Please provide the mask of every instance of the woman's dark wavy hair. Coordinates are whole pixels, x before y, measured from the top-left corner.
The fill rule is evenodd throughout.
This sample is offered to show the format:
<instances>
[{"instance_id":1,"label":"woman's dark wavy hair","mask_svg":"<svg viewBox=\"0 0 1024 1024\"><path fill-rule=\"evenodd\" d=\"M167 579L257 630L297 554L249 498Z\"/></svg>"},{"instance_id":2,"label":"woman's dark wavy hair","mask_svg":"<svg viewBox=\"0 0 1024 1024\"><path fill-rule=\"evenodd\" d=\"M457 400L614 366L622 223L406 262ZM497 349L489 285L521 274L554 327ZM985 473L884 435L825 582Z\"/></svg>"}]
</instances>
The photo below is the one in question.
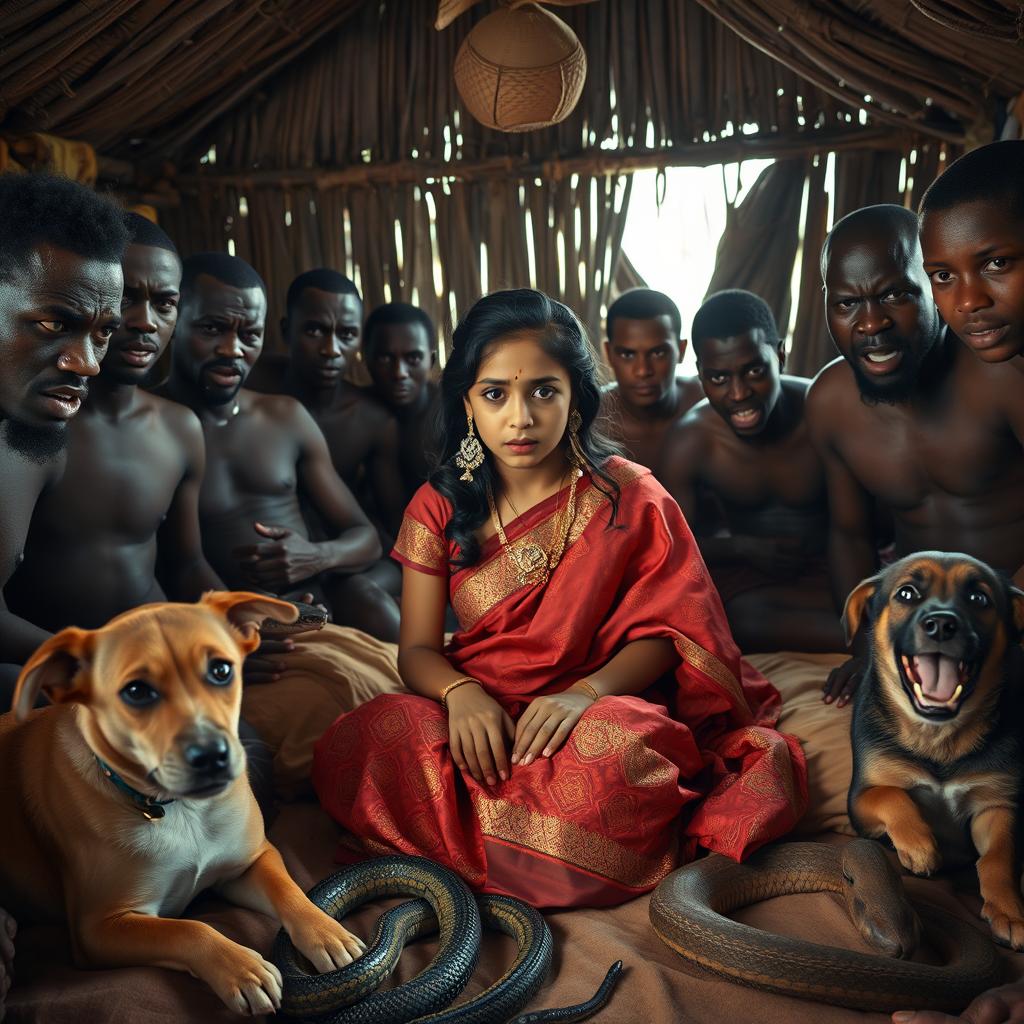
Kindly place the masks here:
<instances>
[{"instance_id":1,"label":"woman's dark wavy hair","mask_svg":"<svg viewBox=\"0 0 1024 1024\"><path fill-rule=\"evenodd\" d=\"M453 462L468 428L463 399L475 383L480 365L491 343L505 336L526 331L537 331L542 348L566 369L571 383L573 408L579 411L582 421L578 436L593 482L612 502L608 526L615 524L621 488L603 467L610 456L618 454L617 448L594 424L601 406L597 363L583 327L569 308L534 289L514 289L495 292L479 299L459 323L453 334L452 350L441 377L441 399L438 450L429 480L433 487L453 504L453 513L445 529L446 537L460 547L460 557L453 563L461 568L477 563L481 547L474 534L490 515L486 496L488 483L497 492L499 483L492 457L485 447L484 463L473 473L473 482L459 480L462 472Z\"/></svg>"}]
</instances>

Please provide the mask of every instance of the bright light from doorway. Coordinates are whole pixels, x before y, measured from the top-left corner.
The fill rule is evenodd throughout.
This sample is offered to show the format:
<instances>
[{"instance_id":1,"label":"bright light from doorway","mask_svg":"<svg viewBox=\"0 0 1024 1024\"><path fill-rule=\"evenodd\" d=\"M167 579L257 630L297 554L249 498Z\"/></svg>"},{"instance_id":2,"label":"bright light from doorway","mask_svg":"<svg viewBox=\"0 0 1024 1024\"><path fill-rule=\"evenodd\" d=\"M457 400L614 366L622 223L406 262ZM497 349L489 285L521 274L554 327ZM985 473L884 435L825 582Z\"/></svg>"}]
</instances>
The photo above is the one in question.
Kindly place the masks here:
<instances>
[{"instance_id":1,"label":"bright light from doorway","mask_svg":"<svg viewBox=\"0 0 1024 1024\"><path fill-rule=\"evenodd\" d=\"M727 201L735 203L741 200L763 170L773 162L768 158L704 167L667 168L661 181L656 170L635 172L622 243L623 250L647 285L670 296L680 308L684 336L688 336L693 317L701 305L714 269L718 242L725 228ZM696 372L692 350L688 348L682 369L687 375ZM751 259L765 258L765 254L751 253ZM664 191L659 205L659 187Z\"/></svg>"}]
</instances>

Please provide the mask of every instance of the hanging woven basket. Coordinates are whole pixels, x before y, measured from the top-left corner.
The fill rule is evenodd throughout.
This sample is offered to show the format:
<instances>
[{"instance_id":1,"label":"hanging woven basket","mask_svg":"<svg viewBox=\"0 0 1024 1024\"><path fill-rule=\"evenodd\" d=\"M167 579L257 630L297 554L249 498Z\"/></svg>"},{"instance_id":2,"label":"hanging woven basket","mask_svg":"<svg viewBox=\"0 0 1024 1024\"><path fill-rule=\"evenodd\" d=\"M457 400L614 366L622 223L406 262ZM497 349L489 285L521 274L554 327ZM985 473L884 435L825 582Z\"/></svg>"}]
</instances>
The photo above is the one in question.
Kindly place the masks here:
<instances>
[{"instance_id":1,"label":"hanging woven basket","mask_svg":"<svg viewBox=\"0 0 1024 1024\"><path fill-rule=\"evenodd\" d=\"M470 113L485 126L508 132L520 132L549 126L566 119L580 98L587 71L586 54L577 36L565 22L535 3L527 3L513 8L500 8L481 20L465 38L455 58L454 77L458 91Z\"/></svg>"}]
</instances>

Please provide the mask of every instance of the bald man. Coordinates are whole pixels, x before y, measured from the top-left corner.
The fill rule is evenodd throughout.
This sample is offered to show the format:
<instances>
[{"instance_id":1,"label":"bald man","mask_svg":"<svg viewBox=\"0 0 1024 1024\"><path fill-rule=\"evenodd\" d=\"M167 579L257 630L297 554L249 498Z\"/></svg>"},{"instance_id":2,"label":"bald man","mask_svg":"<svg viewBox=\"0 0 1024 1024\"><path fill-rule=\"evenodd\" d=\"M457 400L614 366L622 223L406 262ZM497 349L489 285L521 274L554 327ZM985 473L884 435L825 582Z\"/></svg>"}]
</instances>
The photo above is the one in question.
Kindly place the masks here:
<instances>
[{"instance_id":1,"label":"bald man","mask_svg":"<svg viewBox=\"0 0 1024 1024\"><path fill-rule=\"evenodd\" d=\"M877 569L872 526L872 500L892 510L896 557L930 549L967 552L1024 583L1024 532L1020 527L1020 511L1024 506L1024 394L1018 373L1011 366L981 362L947 330L935 307L918 240L918 219L903 207L884 205L859 210L838 221L825 242L821 263L828 328L841 357L822 369L808 392L806 410L812 440L825 465L830 511L829 562L837 610L857 583ZM847 703L864 665L855 644L855 659L835 672L826 686L825 699Z\"/></svg>"}]
</instances>

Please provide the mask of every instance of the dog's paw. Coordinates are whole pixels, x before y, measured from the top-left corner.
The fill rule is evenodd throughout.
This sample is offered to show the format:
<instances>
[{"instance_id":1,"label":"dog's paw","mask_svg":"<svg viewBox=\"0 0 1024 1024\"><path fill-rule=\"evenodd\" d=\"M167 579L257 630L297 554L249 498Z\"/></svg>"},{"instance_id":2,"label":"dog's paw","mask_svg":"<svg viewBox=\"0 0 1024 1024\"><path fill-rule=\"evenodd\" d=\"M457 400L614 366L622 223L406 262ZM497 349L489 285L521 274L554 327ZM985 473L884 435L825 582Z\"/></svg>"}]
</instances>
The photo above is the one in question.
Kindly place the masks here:
<instances>
[{"instance_id":1,"label":"dog's paw","mask_svg":"<svg viewBox=\"0 0 1024 1024\"><path fill-rule=\"evenodd\" d=\"M924 832L898 837L890 836L900 862L905 869L916 875L929 876L937 870L941 863L941 855L934 838L930 833Z\"/></svg>"},{"instance_id":2,"label":"dog's paw","mask_svg":"<svg viewBox=\"0 0 1024 1024\"><path fill-rule=\"evenodd\" d=\"M988 900L983 905L981 916L990 926L994 939L1000 944L1018 951L1024 950L1024 906L1018 901L1002 901Z\"/></svg>"},{"instance_id":3,"label":"dog's paw","mask_svg":"<svg viewBox=\"0 0 1024 1024\"><path fill-rule=\"evenodd\" d=\"M295 947L305 956L319 973L326 973L345 966L363 954L366 948L362 940L346 929L338 922L325 913L313 907L316 913L307 916L288 931Z\"/></svg>"},{"instance_id":4,"label":"dog's paw","mask_svg":"<svg viewBox=\"0 0 1024 1024\"><path fill-rule=\"evenodd\" d=\"M246 1016L255 1016L274 1012L281 1007L282 979L276 966L266 960L256 951L235 943L227 942L224 946L216 950L204 966L202 977L229 1009Z\"/></svg>"}]
</instances>

